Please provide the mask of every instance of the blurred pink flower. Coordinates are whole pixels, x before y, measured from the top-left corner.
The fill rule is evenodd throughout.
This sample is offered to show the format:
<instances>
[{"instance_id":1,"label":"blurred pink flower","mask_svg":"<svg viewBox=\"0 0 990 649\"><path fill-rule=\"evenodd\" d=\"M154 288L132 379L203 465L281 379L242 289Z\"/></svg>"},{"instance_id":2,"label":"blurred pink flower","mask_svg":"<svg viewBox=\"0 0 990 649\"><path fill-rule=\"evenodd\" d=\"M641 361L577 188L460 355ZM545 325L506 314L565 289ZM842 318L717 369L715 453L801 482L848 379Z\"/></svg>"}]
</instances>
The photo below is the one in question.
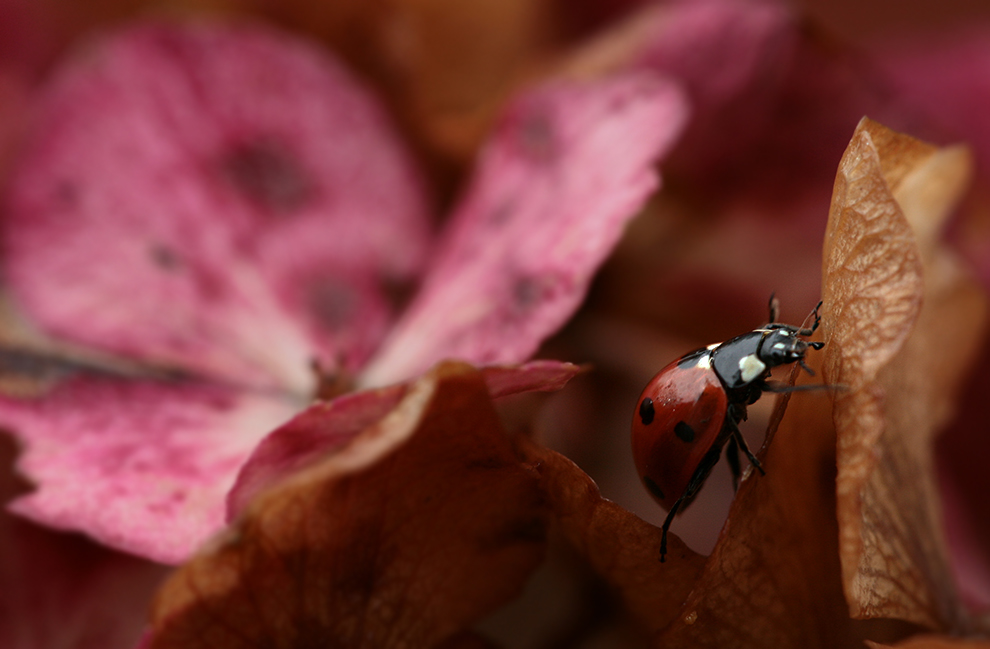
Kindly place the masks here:
<instances>
[{"instance_id":1,"label":"blurred pink flower","mask_svg":"<svg viewBox=\"0 0 990 649\"><path fill-rule=\"evenodd\" d=\"M324 383L353 375L360 386L379 386L413 377L444 357L454 357L480 364L519 363L567 319L580 302L593 273L658 182L652 165L669 148L685 120L685 104L673 84L640 74L589 84L557 84L535 89L514 102L479 159L473 181L438 238L415 167L373 99L338 64L311 46L256 27L206 25L134 27L96 42L59 71L36 103L31 137L18 161L6 199L4 273L16 303L43 332L71 348L72 362L34 360L53 382L41 397L2 399L0 418L25 445L18 467L37 487L11 504L10 509L43 525L84 532L103 543L165 563L180 562L224 523L226 493L258 440L308 404ZM418 281L422 286L396 321L392 293Z\"/></svg>"}]
</instances>

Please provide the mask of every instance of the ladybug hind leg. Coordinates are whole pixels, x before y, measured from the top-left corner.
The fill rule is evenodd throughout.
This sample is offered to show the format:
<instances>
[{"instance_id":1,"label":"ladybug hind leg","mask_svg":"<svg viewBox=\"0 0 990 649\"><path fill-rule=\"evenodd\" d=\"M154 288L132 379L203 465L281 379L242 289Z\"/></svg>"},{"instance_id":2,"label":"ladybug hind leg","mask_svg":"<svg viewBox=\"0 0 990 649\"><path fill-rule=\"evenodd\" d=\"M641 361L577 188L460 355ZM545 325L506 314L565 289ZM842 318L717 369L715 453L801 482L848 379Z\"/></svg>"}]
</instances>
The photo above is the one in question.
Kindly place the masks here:
<instances>
[{"instance_id":1,"label":"ladybug hind leg","mask_svg":"<svg viewBox=\"0 0 990 649\"><path fill-rule=\"evenodd\" d=\"M665 562L665 557L667 550L667 533L675 515L682 508L687 506L695 497L721 455L721 446L717 445L705 454L682 494L672 505L662 525L660 556L661 563Z\"/></svg>"},{"instance_id":2,"label":"ladybug hind leg","mask_svg":"<svg viewBox=\"0 0 990 649\"><path fill-rule=\"evenodd\" d=\"M738 490L738 486L741 474L741 468L739 456L739 448L735 437L730 435L725 452L726 459L731 471L733 483L734 492Z\"/></svg>"}]
</instances>

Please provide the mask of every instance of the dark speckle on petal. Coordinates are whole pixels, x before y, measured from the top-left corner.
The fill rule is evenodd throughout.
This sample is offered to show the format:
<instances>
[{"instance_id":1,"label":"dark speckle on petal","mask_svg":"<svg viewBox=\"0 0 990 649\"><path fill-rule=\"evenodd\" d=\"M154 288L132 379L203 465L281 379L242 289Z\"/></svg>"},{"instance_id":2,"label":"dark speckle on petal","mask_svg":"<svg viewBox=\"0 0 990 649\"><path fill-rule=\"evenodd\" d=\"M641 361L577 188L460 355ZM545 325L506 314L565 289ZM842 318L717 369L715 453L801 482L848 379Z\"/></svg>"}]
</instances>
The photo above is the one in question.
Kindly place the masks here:
<instances>
[{"instance_id":1,"label":"dark speckle on petal","mask_svg":"<svg viewBox=\"0 0 990 649\"><path fill-rule=\"evenodd\" d=\"M78 201L78 196L79 192L78 187L74 182L68 180L64 180L57 183L54 190L56 201L65 206L70 207L75 205Z\"/></svg>"},{"instance_id":2,"label":"dark speckle on petal","mask_svg":"<svg viewBox=\"0 0 990 649\"><path fill-rule=\"evenodd\" d=\"M518 279L513 289L513 295L517 308L522 311L528 311L539 303L542 295L544 291L538 280L532 277L524 277Z\"/></svg>"},{"instance_id":3,"label":"dark speckle on petal","mask_svg":"<svg viewBox=\"0 0 990 649\"><path fill-rule=\"evenodd\" d=\"M548 162L556 158L558 153L556 139L552 122L550 116L544 112L535 110L523 116L519 125L518 135L521 148L525 155L534 161L543 162Z\"/></svg>"},{"instance_id":4,"label":"dark speckle on petal","mask_svg":"<svg viewBox=\"0 0 990 649\"><path fill-rule=\"evenodd\" d=\"M222 173L234 188L246 198L258 206L275 214L284 214L297 210L311 199L313 187L299 160L290 152L271 139L255 139L234 144L223 153L220 162Z\"/></svg>"},{"instance_id":5,"label":"dark speckle on petal","mask_svg":"<svg viewBox=\"0 0 990 649\"><path fill-rule=\"evenodd\" d=\"M171 248L162 244L155 244L150 247L149 252L149 256L151 260L155 265L163 270L170 271L178 270L183 264L176 252Z\"/></svg>"},{"instance_id":6,"label":"dark speckle on petal","mask_svg":"<svg viewBox=\"0 0 990 649\"><path fill-rule=\"evenodd\" d=\"M341 331L352 321L357 307L357 298L354 289L338 282L322 281L314 284L309 292L309 301L311 309L320 323L330 331Z\"/></svg>"}]
</instances>

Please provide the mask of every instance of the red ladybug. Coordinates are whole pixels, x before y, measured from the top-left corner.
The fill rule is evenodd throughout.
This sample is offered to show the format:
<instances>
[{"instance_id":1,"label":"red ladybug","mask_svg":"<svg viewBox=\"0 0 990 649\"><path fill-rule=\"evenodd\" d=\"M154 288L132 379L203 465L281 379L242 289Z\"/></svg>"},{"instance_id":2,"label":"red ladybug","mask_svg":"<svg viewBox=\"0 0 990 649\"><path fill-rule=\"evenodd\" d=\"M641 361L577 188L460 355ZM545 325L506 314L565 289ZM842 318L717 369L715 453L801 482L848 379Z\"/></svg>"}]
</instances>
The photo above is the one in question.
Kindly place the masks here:
<instances>
[{"instance_id":1,"label":"red ladybug","mask_svg":"<svg viewBox=\"0 0 990 649\"><path fill-rule=\"evenodd\" d=\"M761 328L689 353L668 365L652 378L641 395L632 424L632 446L636 468L648 491L669 512L662 526L661 561L665 558L667 532L675 514L692 502L728 443L726 454L736 485L740 476L739 447L758 471L765 473L738 430L738 424L747 418L747 406L759 399L763 392L779 392L794 389L767 381L773 367L796 362L810 374L814 374L803 361L808 348L821 349L824 343L804 341L801 337L811 336L819 326L818 304L812 313L813 323L809 329L776 323L777 301L770 297L770 323Z\"/></svg>"}]
</instances>

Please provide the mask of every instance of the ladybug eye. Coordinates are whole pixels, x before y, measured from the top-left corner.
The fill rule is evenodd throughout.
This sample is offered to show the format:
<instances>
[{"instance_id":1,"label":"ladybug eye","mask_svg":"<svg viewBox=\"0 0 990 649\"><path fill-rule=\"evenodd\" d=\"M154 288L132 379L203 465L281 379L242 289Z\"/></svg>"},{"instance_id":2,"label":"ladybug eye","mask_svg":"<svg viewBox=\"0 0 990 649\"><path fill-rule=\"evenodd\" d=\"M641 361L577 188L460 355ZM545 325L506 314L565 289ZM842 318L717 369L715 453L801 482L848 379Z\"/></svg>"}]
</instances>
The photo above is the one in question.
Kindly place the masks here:
<instances>
[{"instance_id":1,"label":"ladybug eye","mask_svg":"<svg viewBox=\"0 0 990 649\"><path fill-rule=\"evenodd\" d=\"M646 397L642 402L639 410L639 414L643 425L649 425L654 419L655 411L652 399Z\"/></svg>"}]
</instances>

